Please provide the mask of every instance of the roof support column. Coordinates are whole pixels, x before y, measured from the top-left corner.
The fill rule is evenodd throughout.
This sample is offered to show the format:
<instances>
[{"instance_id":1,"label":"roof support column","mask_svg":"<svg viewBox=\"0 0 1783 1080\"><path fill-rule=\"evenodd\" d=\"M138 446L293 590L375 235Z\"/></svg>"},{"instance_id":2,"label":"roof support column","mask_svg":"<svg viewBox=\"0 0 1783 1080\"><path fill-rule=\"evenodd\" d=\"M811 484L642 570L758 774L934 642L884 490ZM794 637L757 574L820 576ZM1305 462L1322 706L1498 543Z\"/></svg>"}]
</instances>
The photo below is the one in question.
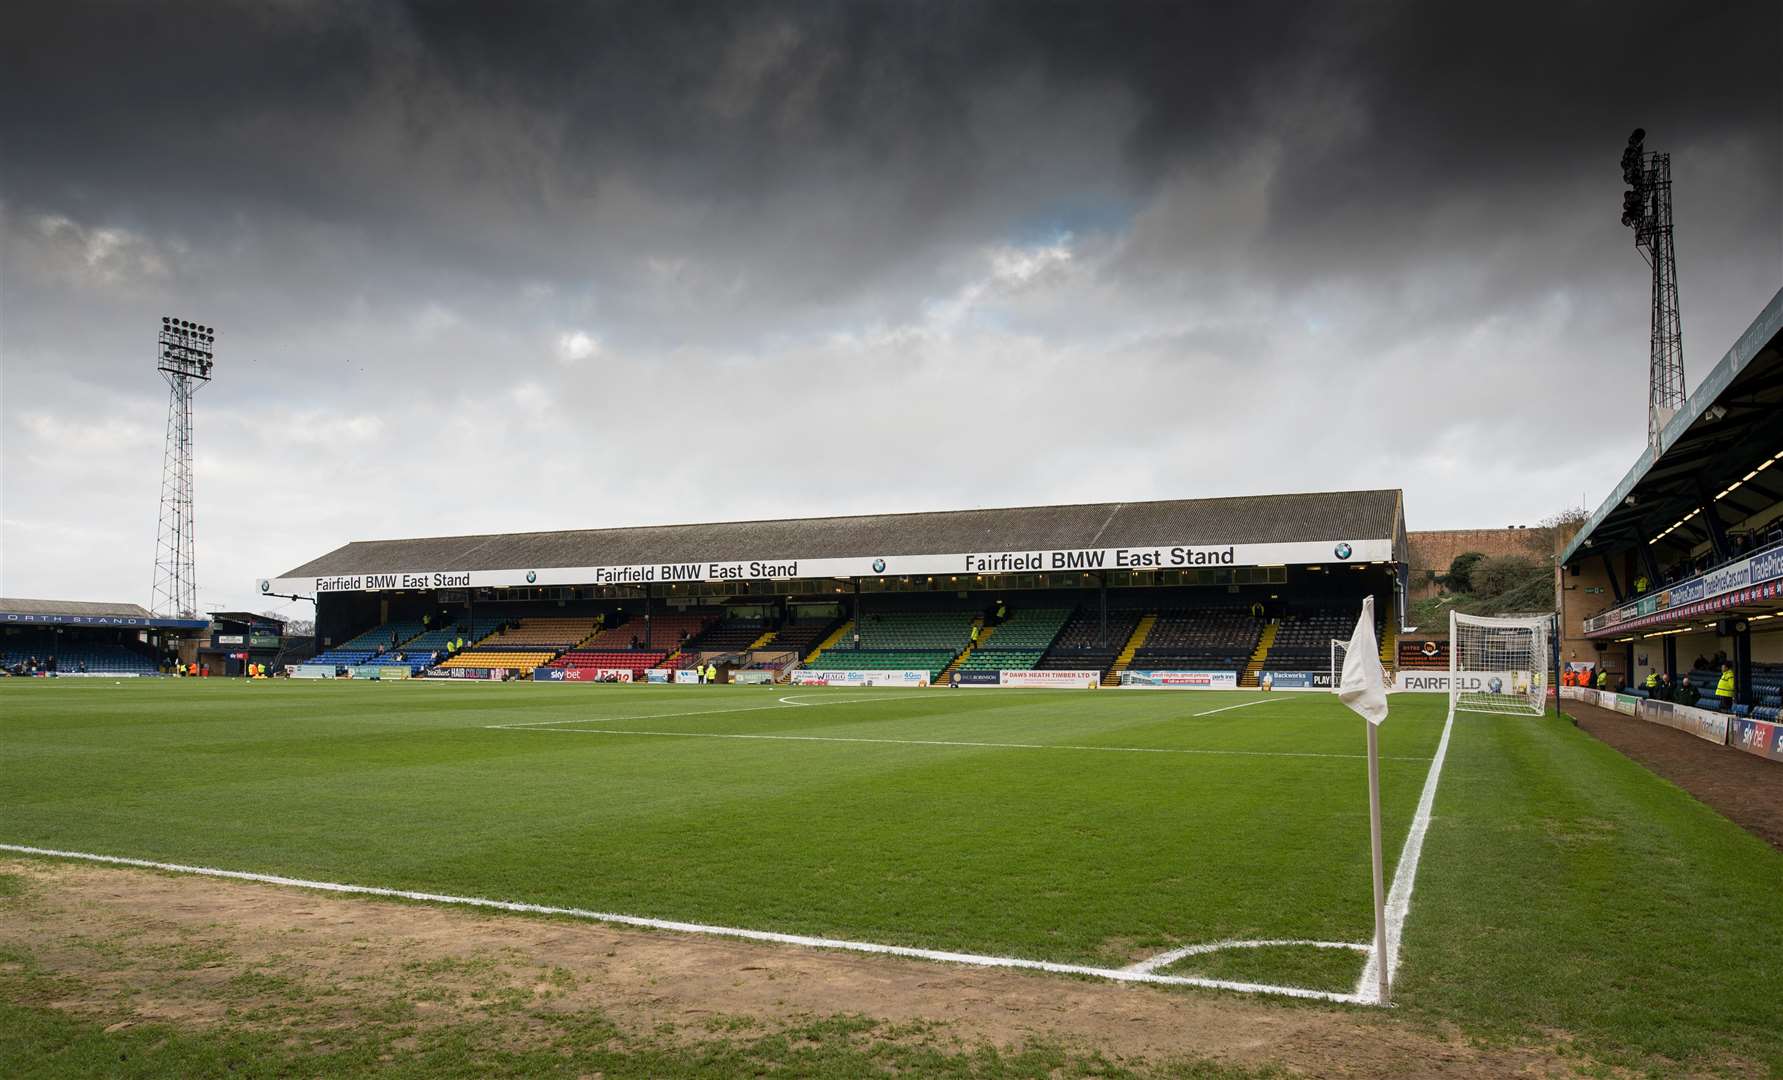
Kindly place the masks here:
<instances>
[{"instance_id":1,"label":"roof support column","mask_svg":"<svg viewBox=\"0 0 1783 1080\"><path fill-rule=\"evenodd\" d=\"M1704 520L1714 554L1714 561L1718 563L1726 561L1730 556L1731 549L1724 524L1719 515L1717 504L1704 479L1703 475L1699 472L1694 479L1696 489L1700 502L1701 515Z\"/></svg>"},{"instance_id":2,"label":"roof support column","mask_svg":"<svg viewBox=\"0 0 1783 1080\"><path fill-rule=\"evenodd\" d=\"M1733 643L1732 659L1734 667L1735 683L1735 702L1744 701L1749 702L1753 700L1750 683L1752 670L1751 639L1748 619L1737 617L1731 620Z\"/></svg>"},{"instance_id":3,"label":"roof support column","mask_svg":"<svg viewBox=\"0 0 1783 1080\"><path fill-rule=\"evenodd\" d=\"M1611 588L1614 603L1619 606L1625 601L1625 595L1616 572L1613 562L1607 553L1601 556L1606 574Z\"/></svg>"}]
</instances>

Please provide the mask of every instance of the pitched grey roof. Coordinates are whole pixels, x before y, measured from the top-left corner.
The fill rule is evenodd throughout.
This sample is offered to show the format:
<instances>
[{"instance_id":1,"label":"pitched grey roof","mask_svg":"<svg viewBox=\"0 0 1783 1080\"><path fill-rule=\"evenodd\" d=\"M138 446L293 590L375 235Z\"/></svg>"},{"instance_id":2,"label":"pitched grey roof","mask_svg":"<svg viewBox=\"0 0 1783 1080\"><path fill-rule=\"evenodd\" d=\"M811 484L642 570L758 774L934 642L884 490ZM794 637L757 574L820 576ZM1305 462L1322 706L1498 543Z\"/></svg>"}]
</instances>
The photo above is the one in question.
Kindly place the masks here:
<instances>
[{"instance_id":1,"label":"pitched grey roof","mask_svg":"<svg viewBox=\"0 0 1783 1080\"><path fill-rule=\"evenodd\" d=\"M280 575L288 578L424 570L487 570L785 558L814 559L1162 545L1206 545L1334 540L1388 539L1403 544L1399 491L1392 489L1206 499L1093 504L657 526L353 542Z\"/></svg>"},{"instance_id":2,"label":"pitched grey roof","mask_svg":"<svg viewBox=\"0 0 1783 1080\"><path fill-rule=\"evenodd\" d=\"M0 611L28 615L56 615L111 616L135 618L152 618L150 612L137 604L12 598L0 598Z\"/></svg>"}]
</instances>

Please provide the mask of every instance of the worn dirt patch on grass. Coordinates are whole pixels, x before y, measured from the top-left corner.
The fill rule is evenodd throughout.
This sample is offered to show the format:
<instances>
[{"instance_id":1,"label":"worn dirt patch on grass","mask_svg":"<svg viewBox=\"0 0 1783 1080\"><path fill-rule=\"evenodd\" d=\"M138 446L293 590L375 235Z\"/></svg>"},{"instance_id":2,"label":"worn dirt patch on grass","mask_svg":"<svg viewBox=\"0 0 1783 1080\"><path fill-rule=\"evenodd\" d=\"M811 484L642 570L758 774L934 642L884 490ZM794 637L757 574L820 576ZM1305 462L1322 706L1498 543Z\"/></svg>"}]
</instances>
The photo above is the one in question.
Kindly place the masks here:
<instances>
[{"instance_id":1,"label":"worn dirt patch on grass","mask_svg":"<svg viewBox=\"0 0 1783 1080\"><path fill-rule=\"evenodd\" d=\"M774 1029L818 1017L856 1015L885 1022L892 1037L911 1032L966 1048L988 1044L1015 1050L1037 1042L1104 1054L1129 1066L1195 1056L1237 1066L1274 1066L1309 1075L1495 1077L1568 1073L1566 1060L1542 1050L1478 1047L1458 1037L1440 1037L1388 1014L835 953L526 917L491 917L420 905L330 897L297 889L18 858L0 864L25 884L0 917L0 954L15 952L71 989L55 1007L127 1024L150 1020L197 1026L225 1024L311 1031L354 1024L498 1023L516 1046L544 1037L544 1017L598 1012L621 1030L689 1041Z\"/></svg>"}]
</instances>

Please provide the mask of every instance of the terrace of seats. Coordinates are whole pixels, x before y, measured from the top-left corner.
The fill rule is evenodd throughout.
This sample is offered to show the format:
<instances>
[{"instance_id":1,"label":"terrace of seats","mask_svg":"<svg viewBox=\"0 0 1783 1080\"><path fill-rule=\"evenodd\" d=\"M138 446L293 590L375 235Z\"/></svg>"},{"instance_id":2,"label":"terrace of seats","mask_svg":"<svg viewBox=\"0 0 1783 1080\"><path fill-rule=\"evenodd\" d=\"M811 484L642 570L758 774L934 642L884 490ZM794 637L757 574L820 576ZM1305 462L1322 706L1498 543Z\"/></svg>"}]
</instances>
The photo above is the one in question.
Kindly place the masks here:
<instances>
[{"instance_id":1,"label":"terrace of seats","mask_svg":"<svg viewBox=\"0 0 1783 1080\"><path fill-rule=\"evenodd\" d=\"M1014 610L1004 622L994 627L980 645L960 663L960 670L1029 670L1034 668L1063 628L1071 615L1070 608L1035 608Z\"/></svg>"},{"instance_id":2,"label":"terrace of seats","mask_svg":"<svg viewBox=\"0 0 1783 1080\"><path fill-rule=\"evenodd\" d=\"M83 663L88 673L123 674L154 674L159 669L150 655L120 644L80 641L41 631L27 631L22 633L7 635L0 651L0 666L10 668L34 657L42 664L54 657L58 672L79 672Z\"/></svg>"},{"instance_id":3,"label":"terrace of seats","mask_svg":"<svg viewBox=\"0 0 1783 1080\"><path fill-rule=\"evenodd\" d=\"M442 628L426 630L379 654L371 656L359 662L363 666L386 667L407 667L412 675L431 666L434 652L446 652L451 642L462 638L469 645L501 629L508 621L499 615L460 620Z\"/></svg>"},{"instance_id":4,"label":"terrace of seats","mask_svg":"<svg viewBox=\"0 0 1783 1080\"><path fill-rule=\"evenodd\" d=\"M1242 671L1255 651L1265 623L1247 609L1235 607L1215 607L1168 611L1159 614L1143 645L1136 649L1130 666L1137 670Z\"/></svg>"},{"instance_id":5,"label":"terrace of seats","mask_svg":"<svg viewBox=\"0 0 1783 1080\"><path fill-rule=\"evenodd\" d=\"M1319 608L1287 612L1279 622L1275 638L1263 663L1265 669L1288 671L1314 671L1329 670L1331 659L1331 643L1333 639L1348 639L1354 629L1355 616L1336 609Z\"/></svg>"},{"instance_id":6,"label":"terrace of seats","mask_svg":"<svg viewBox=\"0 0 1783 1080\"><path fill-rule=\"evenodd\" d=\"M837 619L790 622L782 625L775 635L763 648L781 651L797 651L802 658L809 655L837 625Z\"/></svg>"},{"instance_id":7,"label":"terrace of seats","mask_svg":"<svg viewBox=\"0 0 1783 1080\"><path fill-rule=\"evenodd\" d=\"M549 668L629 670L636 679L646 670L660 666L669 653L659 649L646 650L581 648L564 653L547 663L537 666Z\"/></svg>"},{"instance_id":8,"label":"terrace of seats","mask_svg":"<svg viewBox=\"0 0 1783 1080\"><path fill-rule=\"evenodd\" d=\"M523 619L493 634L438 665L439 669L499 669L518 670L528 673L549 661L559 653L589 638L599 627L592 617L547 617Z\"/></svg>"},{"instance_id":9,"label":"terrace of seats","mask_svg":"<svg viewBox=\"0 0 1783 1080\"><path fill-rule=\"evenodd\" d=\"M746 649L763 635L769 627L761 619L720 619L688 640L681 648L686 652L732 652Z\"/></svg>"},{"instance_id":10,"label":"terrace of seats","mask_svg":"<svg viewBox=\"0 0 1783 1080\"><path fill-rule=\"evenodd\" d=\"M1096 611L1081 610L1072 615L1035 667L1042 670L1107 670L1132 636L1142 617L1140 612L1132 610L1111 610L1107 612L1106 630L1102 628L1100 614Z\"/></svg>"},{"instance_id":11,"label":"terrace of seats","mask_svg":"<svg viewBox=\"0 0 1783 1080\"><path fill-rule=\"evenodd\" d=\"M852 639L839 642L811 658L809 665L816 668L883 670L927 670L933 680L966 647L975 616L973 612L949 611L869 613L857 626L860 639L858 648Z\"/></svg>"},{"instance_id":12,"label":"terrace of seats","mask_svg":"<svg viewBox=\"0 0 1783 1080\"><path fill-rule=\"evenodd\" d=\"M666 612L652 615L648 622L641 616L634 617L603 630L581 645L584 650L605 651L631 650L635 639L639 647L667 654L701 633L719 617L713 611L694 611L690 612Z\"/></svg>"},{"instance_id":13,"label":"terrace of seats","mask_svg":"<svg viewBox=\"0 0 1783 1080\"><path fill-rule=\"evenodd\" d=\"M309 660L310 664L341 666L361 665L376 656L380 645L388 649L403 645L426 629L420 619L410 620L396 620L373 627L338 645L325 650Z\"/></svg>"}]
</instances>

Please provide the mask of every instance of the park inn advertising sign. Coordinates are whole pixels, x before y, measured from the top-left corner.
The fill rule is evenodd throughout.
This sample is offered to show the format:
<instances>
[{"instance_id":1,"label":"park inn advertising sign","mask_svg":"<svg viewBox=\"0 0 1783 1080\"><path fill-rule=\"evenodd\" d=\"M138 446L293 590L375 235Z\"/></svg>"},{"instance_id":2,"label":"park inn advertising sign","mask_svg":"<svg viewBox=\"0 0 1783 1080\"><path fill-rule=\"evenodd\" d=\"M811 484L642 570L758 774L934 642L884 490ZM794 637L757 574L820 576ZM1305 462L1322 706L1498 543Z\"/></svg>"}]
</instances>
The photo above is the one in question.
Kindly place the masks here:
<instances>
[{"instance_id":1,"label":"park inn advertising sign","mask_svg":"<svg viewBox=\"0 0 1783 1080\"><path fill-rule=\"evenodd\" d=\"M662 583L880 577L1125 570L1384 562L1393 559L1392 540L1377 540L1215 545L1174 545L811 559L787 558L627 565L444 571L419 569L405 571L262 579L257 583L261 593L321 593L432 590L446 588L596 585L601 586L645 585Z\"/></svg>"}]
</instances>

